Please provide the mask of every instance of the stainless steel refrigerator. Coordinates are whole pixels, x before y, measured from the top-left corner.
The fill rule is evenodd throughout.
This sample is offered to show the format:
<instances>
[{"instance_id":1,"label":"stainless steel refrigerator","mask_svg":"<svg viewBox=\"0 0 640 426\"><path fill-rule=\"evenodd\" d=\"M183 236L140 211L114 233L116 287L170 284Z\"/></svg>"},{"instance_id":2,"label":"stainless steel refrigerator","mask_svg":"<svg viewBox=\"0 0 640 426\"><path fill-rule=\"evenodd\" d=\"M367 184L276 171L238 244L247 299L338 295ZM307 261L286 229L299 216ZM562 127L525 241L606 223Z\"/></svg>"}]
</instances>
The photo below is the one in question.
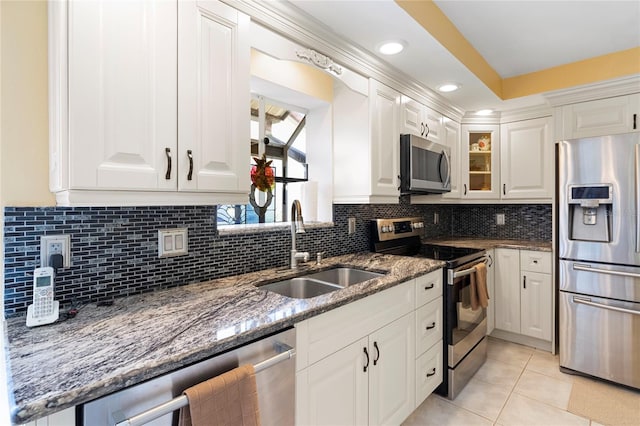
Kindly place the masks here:
<instances>
[{"instance_id":1,"label":"stainless steel refrigerator","mask_svg":"<svg viewBox=\"0 0 640 426\"><path fill-rule=\"evenodd\" d=\"M557 219L558 223L559 337L560 366L564 371L571 370L640 389L640 219L639 215L640 193L640 133L560 141L558 152L558 176Z\"/></svg>"}]
</instances>

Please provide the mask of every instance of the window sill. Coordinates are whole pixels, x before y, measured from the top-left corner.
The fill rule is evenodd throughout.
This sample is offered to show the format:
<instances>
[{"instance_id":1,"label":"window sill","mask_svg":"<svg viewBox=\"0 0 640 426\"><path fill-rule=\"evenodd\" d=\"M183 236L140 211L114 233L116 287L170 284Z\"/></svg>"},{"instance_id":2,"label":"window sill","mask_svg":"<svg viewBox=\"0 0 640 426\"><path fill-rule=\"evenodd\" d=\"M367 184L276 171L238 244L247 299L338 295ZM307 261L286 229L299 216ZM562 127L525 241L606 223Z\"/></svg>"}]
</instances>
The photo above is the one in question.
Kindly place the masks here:
<instances>
[{"instance_id":1,"label":"window sill","mask_svg":"<svg viewBox=\"0 0 640 426\"><path fill-rule=\"evenodd\" d=\"M249 224L243 225L222 225L218 226L217 230L219 236L234 235L254 234L272 232L290 232L291 228L291 222L279 222L277 223ZM305 229L329 228L334 226L334 222L304 222Z\"/></svg>"}]
</instances>

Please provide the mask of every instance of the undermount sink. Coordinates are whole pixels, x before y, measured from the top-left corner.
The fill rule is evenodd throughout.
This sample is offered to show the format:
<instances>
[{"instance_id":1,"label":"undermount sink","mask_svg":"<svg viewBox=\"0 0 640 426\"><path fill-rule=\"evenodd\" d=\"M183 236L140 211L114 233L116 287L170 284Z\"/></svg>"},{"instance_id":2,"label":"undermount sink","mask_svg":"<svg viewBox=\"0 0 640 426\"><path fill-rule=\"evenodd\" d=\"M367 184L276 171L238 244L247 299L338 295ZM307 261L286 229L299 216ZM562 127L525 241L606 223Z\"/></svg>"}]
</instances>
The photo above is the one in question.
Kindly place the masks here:
<instances>
[{"instance_id":1,"label":"undermount sink","mask_svg":"<svg viewBox=\"0 0 640 426\"><path fill-rule=\"evenodd\" d=\"M345 267L340 267L306 275L259 286L259 287L279 294L288 297L300 299L311 298L337 290L365 281L382 276L384 274Z\"/></svg>"}]
</instances>

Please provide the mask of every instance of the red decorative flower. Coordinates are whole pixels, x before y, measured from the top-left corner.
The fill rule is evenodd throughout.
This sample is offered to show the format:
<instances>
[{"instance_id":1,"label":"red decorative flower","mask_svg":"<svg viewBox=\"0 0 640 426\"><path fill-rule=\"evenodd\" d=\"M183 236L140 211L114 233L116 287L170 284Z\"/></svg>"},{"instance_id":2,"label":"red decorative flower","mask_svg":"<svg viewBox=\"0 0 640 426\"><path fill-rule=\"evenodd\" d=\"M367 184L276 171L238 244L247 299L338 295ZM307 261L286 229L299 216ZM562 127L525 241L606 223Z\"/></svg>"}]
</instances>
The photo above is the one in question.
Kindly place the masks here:
<instances>
[{"instance_id":1,"label":"red decorative flower","mask_svg":"<svg viewBox=\"0 0 640 426\"><path fill-rule=\"evenodd\" d=\"M273 168L269 166L273 160L267 161L266 158L266 154L263 154L262 158L252 157L256 164L252 166L250 174L252 183L255 185L258 190L266 192L270 189L273 189L275 185L275 174Z\"/></svg>"}]
</instances>

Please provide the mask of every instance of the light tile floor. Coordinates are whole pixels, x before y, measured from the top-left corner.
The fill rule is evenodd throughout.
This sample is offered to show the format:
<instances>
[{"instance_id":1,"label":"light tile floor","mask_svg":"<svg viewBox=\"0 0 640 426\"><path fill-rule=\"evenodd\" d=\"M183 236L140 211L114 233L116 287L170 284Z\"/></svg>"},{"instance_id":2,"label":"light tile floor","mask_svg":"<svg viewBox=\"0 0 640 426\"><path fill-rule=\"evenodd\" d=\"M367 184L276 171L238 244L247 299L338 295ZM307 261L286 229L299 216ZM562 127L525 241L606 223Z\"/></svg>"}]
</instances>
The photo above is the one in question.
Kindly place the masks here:
<instances>
[{"instance_id":1,"label":"light tile floor","mask_svg":"<svg viewBox=\"0 0 640 426\"><path fill-rule=\"evenodd\" d=\"M490 426L512 426L516 425L547 426L569 426L573 425L592 426L602 426L595 421L575 415L567 411L567 407L573 384L574 376L559 371L559 358L547 352L489 337L488 359L453 402L433 394L405 421L404 426L471 426L475 425Z\"/></svg>"}]
</instances>

